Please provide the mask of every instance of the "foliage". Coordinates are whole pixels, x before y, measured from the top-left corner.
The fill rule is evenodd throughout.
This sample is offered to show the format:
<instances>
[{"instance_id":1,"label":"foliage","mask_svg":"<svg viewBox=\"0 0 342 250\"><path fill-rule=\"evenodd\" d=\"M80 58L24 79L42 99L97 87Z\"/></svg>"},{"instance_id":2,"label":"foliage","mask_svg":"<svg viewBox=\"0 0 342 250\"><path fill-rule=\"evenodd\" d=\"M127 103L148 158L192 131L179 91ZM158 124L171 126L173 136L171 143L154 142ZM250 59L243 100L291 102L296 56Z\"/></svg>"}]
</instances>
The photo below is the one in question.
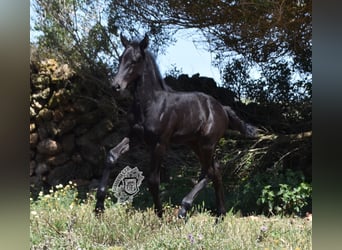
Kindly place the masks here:
<instances>
[{"instance_id":1,"label":"foliage","mask_svg":"<svg viewBox=\"0 0 342 250\"><path fill-rule=\"evenodd\" d=\"M312 12L312 2L307 0L293 1L286 0L268 1L181 1L177 0L159 1L154 0L140 1L124 1L120 0L104 1L48 1L34 0L33 4L36 16L34 29L41 32L38 41L40 47L59 51L66 60L95 69L102 68L108 74L112 74L117 62L119 53L118 36L119 31L126 33L131 38L138 38L148 31L152 45L151 49L156 53L163 52L164 48L174 41L174 33L183 28L191 33L202 34L202 40L198 41L214 54L216 59L216 65L222 69L222 76L225 86L237 92L240 99L247 99L264 104L280 102L284 105L306 103L311 100L311 72L312 24L311 20ZM256 81L253 71L257 71L260 75Z\"/></svg>"},{"instance_id":2,"label":"foliage","mask_svg":"<svg viewBox=\"0 0 342 250\"><path fill-rule=\"evenodd\" d=\"M117 60L119 55L118 48L115 42L116 37L110 33L105 23L106 15L106 1L74 1L70 0L64 1L48 1L36 0L31 3L35 15L32 15L33 23L33 30L38 32L37 40L38 50L42 53L46 53L63 62L67 62L70 65L77 71L87 71L96 76L97 75L102 78L107 78L112 73L110 69L116 66Z\"/></svg>"},{"instance_id":3,"label":"foliage","mask_svg":"<svg viewBox=\"0 0 342 250\"><path fill-rule=\"evenodd\" d=\"M302 173L300 172L295 172L287 168L285 172L279 172L281 171L273 172L259 173L244 181L240 186L239 202L235 205L235 209L239 209L248 213L252 212L269 214L286 215L296 214L303 215L306 213L312 198L312 185L306 182Z\"/></svg>"},{"instance_id":4,"label":"foliage","mask_svg":"<svg viewBox=\"0 0 342 250\"><path fill-rule=\"evenodd\" d=\"M180 1L176 0L160 1L151 0L138 2L112 0L112 6L120 7L119 27L126 29L138 25L150 28L152 34L165 35L165 31L171 34L170 30L184 29L190 32L199 33L203 35L200 43L214 54L216 65L222 69L222 77L226 86L233 89L240 96L263 104L265 100L274 102L287 100L289 98L298 98L298 94L311 98L311 74L312 66L311 62L312 34L312 2L307 0L295 1L282 0L272 1ZM258 80L251 83L254 70L261 74ZM243 84L242 89L236 88L236 84ZM292 79L299 76L300 80Z\"/></svg>"},{"instance_id":5,"label":"foliage","mask_svg":"<svg viewBox=\"0 0 342 250\"><path fill-rule=\"evenodd\" d=\"M41 193L37 200L30 199L30 249L264 249L268 248L305 249L312 249L312 222L299 218L286 218L274 217L270 218L260 217L247 217L241 218L229 213L221 223L214 224L215 218L211 216L205 211L197 211L185 222L176 218L177 209L168 205L164 205L165 215L162 220L156 217L151 209L140 211L132 208L129 204L125 205L113 204L110 198L105 200L106 212L100 217L95 217L93 210L95 202L93 193L88 194L88 198L82 202L77 198L77 187L72 183L63 187L59 185L55 190L45 195Z\"/></svg>"},{"instance_id":6,"label":"foliage","mask_svg":"<svg viewBox=\"0 0 342 250\"><path fill-rule=\"evenodd\" d=\"M257 201L257 204L265 207L264 209L270 213L275 214L281 214L281 215L293 212L300 213L303 207L305 207L308 203L308 199L311 198L311 194L312 188L310 184L303 182L301 182L297 187L293 187L288 184L279 183L278 187L275 188L270 185L266 185L262 190L261 194Z\"/></svg>"}]
</instances>

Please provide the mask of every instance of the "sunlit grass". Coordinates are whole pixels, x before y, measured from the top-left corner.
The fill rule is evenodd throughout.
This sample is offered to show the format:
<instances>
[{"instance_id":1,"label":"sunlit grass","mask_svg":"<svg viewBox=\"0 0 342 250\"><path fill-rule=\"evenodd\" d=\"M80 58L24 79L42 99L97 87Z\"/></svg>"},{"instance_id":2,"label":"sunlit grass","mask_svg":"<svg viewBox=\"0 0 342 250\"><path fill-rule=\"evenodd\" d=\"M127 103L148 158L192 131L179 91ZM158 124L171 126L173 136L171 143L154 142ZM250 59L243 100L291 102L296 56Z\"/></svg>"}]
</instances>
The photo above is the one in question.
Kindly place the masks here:
<instances>
[{"instance_id":1,"label":"sunlit grass","mask_svg":"<svg viewBox=\"0 0 342 250\"><path fill-rule=\"evenodd\" d=\"M261 216L240 217L229 213L224 220L215 225L215 218L208 212L202 209L195 209L187 221L177 219L177 208L164 204L165 213L163 219L156 217L151 208L140 212L129 205L122 205L114 204L110 198L105 199L106 211L101 217L96 217L93 212L95 201L94 194L88 194L88 198L82 202L77 198L77 188L71 183L64 187L58 186L48 194L40 193L37 200L30 199L30 235L31 249L302 249L312 249L311 239L312 235L312 227L311 222L301 218L288 218L274 217L268 218Z\"/></svg>"}]
</instances>

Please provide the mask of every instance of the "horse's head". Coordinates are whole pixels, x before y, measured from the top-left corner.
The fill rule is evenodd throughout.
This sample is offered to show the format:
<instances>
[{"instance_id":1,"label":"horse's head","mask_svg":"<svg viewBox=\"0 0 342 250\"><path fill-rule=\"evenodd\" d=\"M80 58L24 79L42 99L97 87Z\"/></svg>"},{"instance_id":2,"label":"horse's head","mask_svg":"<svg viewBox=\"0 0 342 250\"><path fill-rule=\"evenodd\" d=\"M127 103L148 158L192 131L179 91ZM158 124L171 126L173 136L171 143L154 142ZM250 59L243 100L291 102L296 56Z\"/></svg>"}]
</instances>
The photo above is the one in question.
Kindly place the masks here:
<instances>
[{"instance_id":1,"label":"horse's head","mask_svg":"<svg viewBox=\"0 0 342 250\"><path fill-rule=\"evenodd\" d=\"M144 39L139 42L129 42L121 33L120 38L122 43L125 49L119 60L119 67L118 72L114 78L111 85L114 89L118 91L123 90L127 87L128 84L136 80L143 75L145 54L144 50L147 48L149 39L147 35L145 35Z\"/></svg>"}]
</instances>

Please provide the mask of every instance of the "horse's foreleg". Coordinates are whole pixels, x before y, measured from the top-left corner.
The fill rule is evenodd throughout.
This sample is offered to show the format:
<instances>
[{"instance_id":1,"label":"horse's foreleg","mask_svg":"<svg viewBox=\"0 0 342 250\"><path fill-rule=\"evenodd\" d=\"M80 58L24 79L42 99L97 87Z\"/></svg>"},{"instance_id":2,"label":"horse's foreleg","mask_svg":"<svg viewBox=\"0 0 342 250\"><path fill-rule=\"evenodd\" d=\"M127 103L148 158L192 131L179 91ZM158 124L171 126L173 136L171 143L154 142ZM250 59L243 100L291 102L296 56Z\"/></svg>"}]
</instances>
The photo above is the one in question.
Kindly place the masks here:
<instances>
[{"instance_id":1,"label":"horse's foreleg","mask_svg":"<svg viewBox=\"0 0 342 250\"><path fill-rule=\"evenodd\" d=\"M104 202L106 194L106 188L110 174L116 163L118 159L121 155L129 150L129 138L125 137L119 144L110 150L109 150L105 163L105 165L102 176L99 186L97 190L96 197L95 214L98 214L104 211Z\"/></svg>"},{"instance_id":2,"label":"horse's foreleg","mask_svg":"<svg viewBox=\"0 0 342 250\"><path fill-rule=\"evenodd\" d=\"M155 208L154 209L157 216L161 218L162 216L163 211L162 210L162 206L159 194L160 176L160 167L162 158L165 152L165 146L162 145L158 143L152 150L151 155L151 169L148 182L149 186L149 189L153 198Z\"/></svg>"}]
</instances>

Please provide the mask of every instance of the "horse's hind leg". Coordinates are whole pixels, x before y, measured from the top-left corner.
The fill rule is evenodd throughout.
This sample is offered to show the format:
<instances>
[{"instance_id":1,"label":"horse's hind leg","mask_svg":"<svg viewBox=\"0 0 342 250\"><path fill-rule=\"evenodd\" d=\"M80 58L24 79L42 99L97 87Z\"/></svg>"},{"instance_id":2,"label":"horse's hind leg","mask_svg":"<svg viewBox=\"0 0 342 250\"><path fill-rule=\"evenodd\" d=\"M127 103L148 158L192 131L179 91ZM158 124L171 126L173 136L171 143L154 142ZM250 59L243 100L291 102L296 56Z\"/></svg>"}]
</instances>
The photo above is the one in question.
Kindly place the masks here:
<instances>
[{"instance_id":1,"label":"horse's hind leg","mask_svg":"<svg viewBox=\"0 0 342 250\"><path fill-rule=\"evenodd\" d=\"M208 171L211 166L212 159L213 153L213 147L211 146L207 147L203 147L203 146L199 148L197 145L192 145L192 148L194 152L195 152L199 159L201 164L201 174L198 182L193 188L183 199L181 205L181 207L178 212L178 216L179 218L183 218L185 217L187 212L192 206L194 200L198 194L206 185L208 181Z\"/></svg>"},{"instance_id":2,"label":"horse's hind leg","mask_svg":"<svg viewBox=\"0 0 342 250\"><path fill-rule=\"evenodd\" d=\"M213 184L215 191L216 199L217 211L217 215L218 217L223 216L227 213L226 212L224 204L224 192L223 188L222 177L219 165L214 159L213 162L212 168L210 172L212 171L212 173L210 173L210 176L213 182Z\"/></svg>"},{"instance_id":3,"label":"horse's hind leg","mask_svg":"<svg viewBox=\"0 0 342 250\"><path fill-rule=\"evenodd\" d=\"M98 214L104 211L104 202L106 194L106 188L110 174L116 163L118 159L121 155L129 150L129 140L126 136L117 146L111 149L108 153L105 164L100 184L97 190L96 197L95 214Z\"/></svg>"},{"instance_id":4,"label":"horse's hind leg","mask_svg":"<svg viewBox=\"0 0 342 250\"><path fill-rule=\"evenodd\" d=\"M222 179L221 173L219 168L219 164L213 160L214 147L208 146L210 147L202 147L201 148L193 147L194 152L197 154L201 164L202 169L200 178L198 183L194 187L189 194L188 194L183 198L180 209L178 213L178 217L183 218L186 216L186 212L190 209L194 200L200 191L205 187L207 183L209 177L213 181L213 185L215 190L217 210L217 215L220 216L225 215L224 198Z\"/></svg>"},{"instance_id":5,"label":"horse's hind leg","mask_svg":"<svg viewBox=\"0 0 342 250\"><path fill-rule=\"evenodd\" d=\"M187 212L192 206L192 204L197 195L198 195L199 191L203 189L206 185L208 181L207 177L200 177L199 181L198 182L194 187L183 199L181 205L181 207L178 212L178 217L181 218L185 218Z\"/></svg>"}]
</instances>

